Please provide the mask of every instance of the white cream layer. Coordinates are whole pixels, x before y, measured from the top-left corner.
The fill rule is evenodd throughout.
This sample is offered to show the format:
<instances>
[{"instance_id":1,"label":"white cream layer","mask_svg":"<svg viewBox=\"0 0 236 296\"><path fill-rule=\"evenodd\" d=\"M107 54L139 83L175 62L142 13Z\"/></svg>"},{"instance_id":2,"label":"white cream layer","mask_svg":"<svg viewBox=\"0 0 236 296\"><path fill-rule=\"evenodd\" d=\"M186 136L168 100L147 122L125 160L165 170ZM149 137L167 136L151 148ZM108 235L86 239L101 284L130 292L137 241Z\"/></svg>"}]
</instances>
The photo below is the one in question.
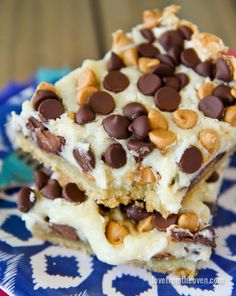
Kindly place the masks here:
<instances>
[{"instance_id":1,"label":"white cream layer","mask_svg":"<svg viewBox=\"0 0 236 296\"><path fill-rule=\"evenodd\" d=\"M50 200L40 196L32 209L21 217L26 221L27 229L32 230L35 224L45 225L47 228L47 222L45 222L45 217L49 217L50 223L68 225L75 228L81 240L89 243L93 251L100 260L110 264L119 264L126 263L133 260L148 261L155 255L163 253L168 253L177 258L184 257L190 260L196 261L209 259L211 252L211 248L205 245L182 242L174 242L170 240L170 231L164 232L160 232L155 229L147 232L139 233L133 228L129 228L131 232L125 238L123 244L116 246L109 243L105 235L105 229L107 221L99 212L97 204L89 197L83 204L77 204L71 203L63 199ZM195 212L199 218L199 227L203 228L211 223L211 214L208 207L203 202L208 201L215 202L217 198L218 190L222 180L221 178L215 183L205 183L185 199L180 212ZM125 223L124 219L119 210L116 213L113 217L117 220Z\"/></svg>"},{"instance_id":2,"label":"white cream layer","mask_svg":"<svg viewBox=\"0 0 236 296\"><path fill-rule=\"evenodd\" d=\"M208 260L211 253L211 248L200 244L196 245L191 243L179 242L178 243L170 241L170 234L167 232L160 232L155 229L150 231L141 233L135 232L128 234L124 239L123 244L114 246L107 241L105 234L105 229L106 223L104 217L99 214L96 203L90 199L80 205L76 205L62 199L51 200L41 197L36 203L29 213L23 215L26 225L29 230L33 229L35 224L45 224L45 217L49 217L51 223L67 225L75 228L81 240L88 242L98 259L109 264L123 264L133 260L144 261L149 261L154 255L164 253L169 253L177 258L182 257L193 261ZM188 248L189 252L186 252L184 246ZM197 254L193 254L192 251L197 251Z\"/></svg>"}]
</instances>

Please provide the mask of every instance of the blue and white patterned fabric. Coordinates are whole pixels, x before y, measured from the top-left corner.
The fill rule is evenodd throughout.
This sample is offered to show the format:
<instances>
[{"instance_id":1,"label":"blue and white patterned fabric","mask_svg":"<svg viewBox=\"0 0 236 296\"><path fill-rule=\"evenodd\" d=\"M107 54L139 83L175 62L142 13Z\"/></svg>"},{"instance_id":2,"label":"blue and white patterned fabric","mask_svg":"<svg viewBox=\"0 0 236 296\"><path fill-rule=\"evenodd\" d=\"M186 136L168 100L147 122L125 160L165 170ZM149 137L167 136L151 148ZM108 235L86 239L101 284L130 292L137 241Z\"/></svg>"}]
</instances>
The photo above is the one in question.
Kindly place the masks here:
<instances>
[{"instance_id":1,"label":"blue and white patterned fabric","mask_svg":"<svg viewBox=\"0 0 236 296\"><path fill-rule=\"evenodd\" d=\"M40 241L32 236L25 226L16 207L16 194L20 185L14 184L0 192L0 287L10 295L24 296L31 295L48 295L52 296L57 295L90 295L135 296L162 295L169 296L182 295L201 296L222 295L227 296L236 295L236 155L226 172L224 183L221 192L217 214L214 223L216 227L218 246L209 262L201 265L197 278L192 282L179 281L178 278L124 265L120 266L111 266L98 261L95 257L86 255L77 251L54 246L49 243ZM12 151L4 129L4 124L12 109L19 113L22 100L31 96L35 87L35 81L33 80L24 85L12 84L0 94L0 155L1 164ZM17 180L17 174L21 174L21 171L13 173Z\"/></svg>"}]
</instances>

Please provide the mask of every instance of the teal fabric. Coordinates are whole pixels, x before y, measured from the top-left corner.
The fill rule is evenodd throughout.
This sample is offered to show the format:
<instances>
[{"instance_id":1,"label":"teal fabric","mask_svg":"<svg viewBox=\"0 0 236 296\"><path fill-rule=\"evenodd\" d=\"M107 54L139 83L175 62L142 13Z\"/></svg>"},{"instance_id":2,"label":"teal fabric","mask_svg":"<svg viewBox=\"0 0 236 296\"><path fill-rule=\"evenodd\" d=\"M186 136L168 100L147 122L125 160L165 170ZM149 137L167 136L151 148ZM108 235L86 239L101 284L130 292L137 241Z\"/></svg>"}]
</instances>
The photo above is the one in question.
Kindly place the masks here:
<instances>
[{"instance_id":1,"label":"teal fabric","mask_svg":"<svg viewBox=\"0 0 236 296\"><path fill-rule=\"evenodd\" d=\"M51 68L40 68L36 73L36 79L38 83L45 81L53 83L60 79L61 78L66 75L70 72L70 69L68 68L64 68L60 70Z\"/></svg>"},{"instance_id":2,"label":"teal fabric","mask_svg":"<svg viewBox=\"0 0 236 296\"><path fill-rule=\"evenodd\" d=\"M9 156L4 159L2 167L2 172L0 175L0 188L11 184L12 182L17 183L29 183L33 181L33 174L31 169L29 166L25 165L23 161L18 158L17 157L15 153L11 153Z\"/></svg>"}]
</instances>

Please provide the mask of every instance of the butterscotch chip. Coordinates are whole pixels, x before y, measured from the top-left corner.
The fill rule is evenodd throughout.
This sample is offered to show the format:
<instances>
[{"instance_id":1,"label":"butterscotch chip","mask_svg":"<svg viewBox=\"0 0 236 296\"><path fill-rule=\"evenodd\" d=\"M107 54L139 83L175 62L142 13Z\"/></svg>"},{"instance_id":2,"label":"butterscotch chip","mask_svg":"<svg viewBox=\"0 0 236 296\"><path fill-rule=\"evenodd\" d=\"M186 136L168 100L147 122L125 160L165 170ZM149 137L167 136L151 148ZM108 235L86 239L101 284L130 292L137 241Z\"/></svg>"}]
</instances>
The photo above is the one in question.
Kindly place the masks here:
<instances>
[{"instance_id":1,"label":"butterscotch chip","mask_svg":"<svg viewBox=\"0 0 236 296\"><path fill-rule=\"evenodd\" d=\"M176 125L181 128L184 129L189 129L193 128L196 124L198 119L198 116L196 112L192 110L186 109L182 109L175 111L173 114L173 119Z\"/></svg>"},{"instance_id":2,"label":"butterscotch chip","mask_svg":"<svg viewBox=\"0 0 236 296\"><path fill-rule=\"evenodd\" d=\"M218 37L212 34L207 33L203 32L195 32L192 36L192 40L195 45L196 45L195 48L197 51L203 49L201 48L206 48L207 58L211 60L216 60L218 57L220 52L224 52L226 49L226 48L222 40Z\"/></svg>"},{"instance_id":3,"label":"butterscotch chip","mask_svg":"<svg viewBox=\"0 0 236 296\"><path fill-rule=\"evenodd\" d=\"M95 178L93 176L86 172L83 172L83 174L89 181L94 182L95 182Z\"/></svg>"},{"instance_id":4,"label":"butterscotch chip","mask_svg":"<svg viewBox=\"0 0 236 296\"><path fill-rule=\"evenodd\" d=\"M94 72L89 68L86 68L80 72L78 78L77 85L78 89L83 89L84 87L91 86L97 87L98 85L98 81L96 76Z\"/></svg>"},{"instance_id":5,"label":"butterscotch chip","mask_svg":"<svg viewBox=\"0 0 236 296\"><path fill-rule=\"evenodd\" d=\"M149 231L153 229L152 219L152 215L148 216L148 217L143 219L138 222L136 227L139 233L140 232L145 232Z\"/></svg>"},{"instance_id":6,"label":"butterscotch chip","mask_svg":"<svg viewBox=\"0 0 236 296\"><path fill-rule=\"evenodd\" d=\"M88 103L89 98L95 93L98 92L98 87L94 86L86 86L86 87L79 89L77 93L77 101L79 105L83 105L87 103Z\"/></svg>"},{"instance_id":7,"label":"butterscotch chip","mask_svg":"<svg viewBox=\"0 0 236 296\"><path fill-rule=\"evenodd\" d=\"M36 91L40 90L51 91L55 93L57 93L55 86L47 82L41 82L38 86Z\"/></svg>"},{"instance_id":8,"label":"butterscotch chip","mask_svg":"<svg viewBox=\"0 0 236 296\"><path fill-rule=\"evenodd\" d=\"M162 15L162 11L161 11L157 9L155 10L148 10L144 11L143 16L143 21L146 28L151 28L159 25L160 24L159 19Z\"/></svg>"},{"instance_id":9,"label":"butterscotch chip","mask_svg":"<svg viewBox=\"0 0 236 296\"><path fill-rule=\"evenodd\" d=\"M125 31L119 30L115 32L112 35L113 39L112 48L121 48L131 43L133 41L123 32Z\"/></svg>"},{"instance_id":10,"label":"butterscotch chip","mask_svg":"<svg viewBox=\"0 0 236 296\"><path fill-rule=\"evenodd\" d=\"M232 125L232 126L236 126L236 106L231 106L227 108L226 109L224 116L224 121Z\"/></svg>"},{"instance_id":11,"label":"butterscotch chip","mask_svg":"<svg viewBox=\"0 0 236 296\"><path fill-rule=\"evenodd\" d=\"M156 182L156 179L154 174L151 168L147 167L145 167L140 170L140 178L139 182L142 184L146 184L148 183L152 184Z\"/></svg>"},{"instance_id":12,"label":"butterscotch chip","mask_svg":"<svg viewBox=\"0 0 236 296\"><path fill-rule=\"evenodd\" d=\"M172 132L167 130L161 129L157 129L150 132L149 133L149 137L151 141L156 147L157 148L161 150L166 148L171 145L175 143L177 139L175 134Z\"/></svg>"},{"instance_id":13,"label":"butterscotch chip","mask_svg":"<svg viewBox=\"0 0 236 296\"><path fill-rule=\"evenodd\" d=\"M198 96L200 100L207 96L211 95L213 91L214 87L214 85L213 84L209 82L210 83L206 83L202 84L197 93L198 93Z\"/></svg>"},{"instance_id":14,"label":"butterscotch chip","mask_svg":"<svg viewBox=\"0 0 236 296\"><path fill-rule=\"evenodd\" d=\"M202 145L207 149L209 153L213 154L215 153L219 150L220 146L220 138L217 132L213 129L203 129L203 130L199 132L198 137Z\"/></svg>"},{"instance_id":15,"label":"butterscotch chip","mask_svg":"<svg viewBox=\"0 0 236 296\"><path fill-rule=\"evenodd\" d=\"M138 60L138 56L137 49L135 48L129 48L127 49L121 53L122 58L124 63L126 64L124 65L131 66L137 66Z\"/></svg>"},{"instance_id":16,"label":"butterscotch chip","mask_svg":"<svg viewBox=\"0 0 236 296\"><path fill-rule=\"evenodd\" d=\"M128 229L123 225L119 222L113 221L109 221L106 226L106 230L105 233L108 240L111 244L115 245L122 244L124 239L129 233Z\"/></svg>"},{"instance_id":17,"label":"butterscotch chip","mask_svg":"<svg viewBox=\"0 0 236 296\"><path fill-rule=\"evenodd\" d=\"M196 232L198 229L198 223L199 225L198 217L195 213L191 212L188 212L181 214L178 220L178 226L182 228L190 230L192 232Z\"/></svg>"},{"instance_id":18,"label":"butterscotch chip","mask_svg":"<svg viewBox=\"0 0 236 296\"><path fill-rule=\"evenodd\" d=\"M160 64L160 61L158 59L143 57L142 57L138 59L138 66L141 72L146 73L150 72L152 68L153 69L156 66Z\"/></svg>"},{"instance_id":19,"label":"butterscotch chip","mask_svg":"<svg viewBox=\"0 0 236 296\"><path fill-rule=\"evenodd\" d=\"M160 129L167 130L168 128L168 124L166 120L162 114L158 111L154 109L150 109L150 110L148 114L149 122L151 130Z\"/></svg>"},{"instance_id":20,"label":"butterscotch chip","mask_svg":"<svg viewBox=\"0 0 236 296\"><path fill-rule=\"evenodd\" d=\"M233 87L231 90L231 94L235 100L236 98L236 87Z\"/></svg>"},{"instance_id":21,"label":"butterscotch chip","mask_svg":"<svg viewBox=\"0 0 236 296\"><path fill-rule=\"evenodd\" d=\"M69 112L68 111L67 116L74 121L75 119L75 113L73 112Z\"/></svg>"}]
</instances>

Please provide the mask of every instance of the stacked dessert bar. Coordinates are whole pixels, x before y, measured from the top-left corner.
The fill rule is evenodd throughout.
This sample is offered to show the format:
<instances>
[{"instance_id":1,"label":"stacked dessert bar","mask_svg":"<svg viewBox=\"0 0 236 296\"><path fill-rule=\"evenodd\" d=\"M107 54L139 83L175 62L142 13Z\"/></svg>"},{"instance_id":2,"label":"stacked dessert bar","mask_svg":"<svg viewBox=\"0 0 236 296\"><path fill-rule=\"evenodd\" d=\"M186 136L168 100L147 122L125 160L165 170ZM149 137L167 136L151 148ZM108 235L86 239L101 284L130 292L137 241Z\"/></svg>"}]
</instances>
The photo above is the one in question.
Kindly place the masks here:
<instances>
[{"instance_id":1,"label":"stacked dessert bar","mask_svg":"<svg viewBox=\"0 0 236 296\"><path fill-rule=\"evenodd\" d=\"M99 61L87 60L78 68L53 85L45 82L39 85L30 101L24 101L20 115L13 114L10 123L11 135L15 144L52 171L35 171L35 186L19 191L18 205L28 228L34 235L61 245L85 250L96 255L101 260L110 264L133 263L156 271L171 272L181 276L194 276L198 261L207 261L215 244L215 233L211 225L214 209L222 178L222 172L235 149L236 137L236 86L234 80L236 76L236 59L227 55L227 48L221 39L208 33L200 33L196 25L175 16L180 7L173 5L162 10L144 11L143 23L134 27L129 34L119 30L113 34L112 49Z\"/></svg>"}]
</instances>

